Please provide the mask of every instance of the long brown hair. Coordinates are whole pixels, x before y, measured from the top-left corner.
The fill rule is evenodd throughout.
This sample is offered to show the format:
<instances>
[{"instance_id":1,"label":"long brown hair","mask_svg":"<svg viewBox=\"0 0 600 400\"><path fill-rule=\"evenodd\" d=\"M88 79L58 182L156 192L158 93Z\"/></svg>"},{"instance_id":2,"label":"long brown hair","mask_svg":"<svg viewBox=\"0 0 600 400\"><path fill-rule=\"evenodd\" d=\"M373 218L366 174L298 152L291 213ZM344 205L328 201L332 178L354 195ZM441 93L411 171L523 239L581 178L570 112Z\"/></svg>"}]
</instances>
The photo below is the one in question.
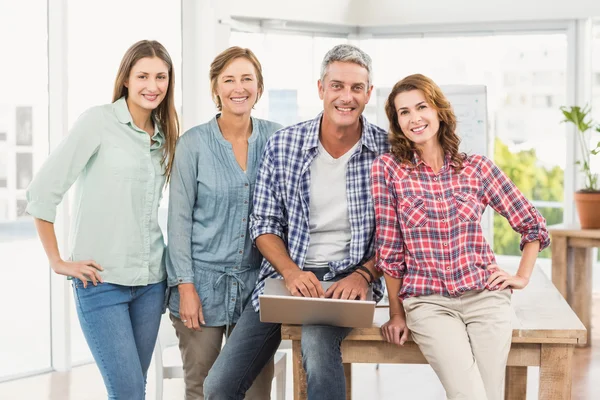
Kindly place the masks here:
<instances>
[{"instance_id":1,"label":"long brown hair","mask_svg":"<svg viewBox=\"0 0 600 400\"><path fill-rule=\"evenodd\" d=\"M147 57L158 57L168 66L169 74L169 84L165 98L153 112L154 116L160 125L161 130L165 136L166 142L163 152L161 163L165 168L165 173L168 183L172 167L175 151L176 143L179 136L180 127L174 100L174 92L175 78L172 60L164 46L157 41L143 40L132 45L124 55L119 68L115 82L112 101L114 102L124 96L128 97L128 88L124 86L127 79L128 79L132 68L140 59Z\"/></svg>"},{"instance_id":2,"label":"long brown hair","mask_svg":"<svg viewBox=\"0 0 600 400\"><path fill-rule=\"evenodd\" d=\"M211 64L209 74L211 85L212 98L218 110L222 110L222 104L221 100L217 94L217 78L231 62L238 58L245 58L253 65L255 70L258 88L258 93L256 102L258 102L264 91L264 82L262 72L262 67L256 55L249 49L236 46L232 46L217 55Z\"/></svg>"},{"instance_id":3,"label":"long brown hair","mask_svg":"<svg viewBox=\"0 0 600 400\"><path fill-rule=\"evenodd\" d=\"M437 112L440 123L437 138L445 154L449 154L456 171L461 170L466 153L459 153L460 139L456 133L456 117L450 103L436 83L429 78L421 74L415 74L406 77L395 84L385 104L385 110L389 123L389 139L392 153L402 163L412 165L415 151L421 157L421 152L412 141L407 138L398 123L398 116L395 104L395 99L398 94L414 90L419 90L423 92L426 102Z\"/></svg>"}]
</instances>

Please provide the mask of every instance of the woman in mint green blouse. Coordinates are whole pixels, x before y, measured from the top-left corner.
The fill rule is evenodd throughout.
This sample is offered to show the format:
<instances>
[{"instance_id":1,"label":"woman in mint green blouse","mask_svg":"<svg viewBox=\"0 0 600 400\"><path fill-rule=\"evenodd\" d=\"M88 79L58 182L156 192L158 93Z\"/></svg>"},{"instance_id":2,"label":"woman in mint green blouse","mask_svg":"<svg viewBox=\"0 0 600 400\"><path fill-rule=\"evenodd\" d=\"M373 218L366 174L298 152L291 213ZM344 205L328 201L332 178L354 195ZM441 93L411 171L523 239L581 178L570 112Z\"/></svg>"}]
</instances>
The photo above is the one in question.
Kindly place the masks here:
<instances>
[{"instance_id":1,"label":"woman in mint green blouse","mask_svg":"<svg viewBox=\"0 0 600 400\"><path fill-rule=\"evenodd\" d=\"M164 185L170 174L179 128L174 103L174 73L171 58L163 46L155 41L140 41L129 48L123 58L116 78L112 103L91 108L81 115L63 141L49 156L27 190L27 212L34 217L37 230L52 268L56 273L72 277L76 308L84 335L105 382L109 399L145 399L145 381L157 335L165 299L166 277L163 236L158 224L158 209ZM56 208L75 181L77 182L71 221L71 249L64 259L59 253L54 228Z\"/></svg>"},{"instance_id":2,"label":"woman in mint green blouse","mask_svg":"<svg viewBox=\"0 0 600 400\"><path fill-rule=\"evenodd\" d=\"M187 400L203 399L203 382L220 351L223 338L236 323L254 288L262 257L252 243L248 233L249 216L252 209L252 196L259 163L267 139L281 126L275 123L251 117L251 111L263 92L263 81L261 65L250 49L231 47L217 56L211 65L210 76L213 98L220 112L211 121L188 130L179 140L170 185L168 228L168 257L167 261L168 281L171 291L169 302L170 315L178 337L183 363ZM269 399L273 371L272 362L258 378L245 399Z\"/></svg>"}]
</instances>

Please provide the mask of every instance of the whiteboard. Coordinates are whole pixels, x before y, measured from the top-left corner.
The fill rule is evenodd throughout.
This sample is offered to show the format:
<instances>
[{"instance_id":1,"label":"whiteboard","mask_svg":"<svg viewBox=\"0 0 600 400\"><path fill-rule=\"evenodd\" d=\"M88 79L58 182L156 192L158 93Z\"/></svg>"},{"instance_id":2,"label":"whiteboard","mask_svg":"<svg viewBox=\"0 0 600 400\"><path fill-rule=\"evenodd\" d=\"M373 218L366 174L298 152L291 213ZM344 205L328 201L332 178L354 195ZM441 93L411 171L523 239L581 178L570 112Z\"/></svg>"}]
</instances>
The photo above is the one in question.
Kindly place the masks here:
<instances>
[{"instance_id":1,"label":"whiteboard","mask_svg":"<svg viewBox=\"0 0 600 400\"><path fill-rule=\"evenodd\" d=\"M457 133L461 139L460 151L470 154L481 154L493 160L493 153L488 135L487 122L487 98L486 87L482 85L449 85L440 87L452 105L457 119Z\"/></svg>"},{"instance_id":2,"label":"whiteboard","mask_svg":"<svg viewBox=\"0 0 600 400\"><path fill-rule=\"evenodd\" d=\"M457 119L457 133L461 139L460 151L469 154L481 154L493 160L493 139L489 133L487 117L487 90L485 85L442 85L441 89L452 105ZM392 88L376 88L377 112L377 124L387 131L389 126L384 107ZM489 244L493 248L493 211L488 207L482 217L481 224L483 232Z\"/></svg>"}]
</instances>

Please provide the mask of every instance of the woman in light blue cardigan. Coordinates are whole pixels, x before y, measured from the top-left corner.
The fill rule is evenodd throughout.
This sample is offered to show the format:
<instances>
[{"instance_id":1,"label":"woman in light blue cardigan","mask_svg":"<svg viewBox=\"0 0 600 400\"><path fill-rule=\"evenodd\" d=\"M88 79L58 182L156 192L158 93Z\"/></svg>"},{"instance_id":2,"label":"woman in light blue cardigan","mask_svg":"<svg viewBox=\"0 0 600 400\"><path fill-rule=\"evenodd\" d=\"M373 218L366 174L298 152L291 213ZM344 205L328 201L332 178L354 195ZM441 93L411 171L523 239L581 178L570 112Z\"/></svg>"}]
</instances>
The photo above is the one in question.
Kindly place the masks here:
<instances>
[{"instance_id":1,"label":"woman in light blue cardigan","mask_svg":"<svg viewBox=\"0 0 600 400\"><path fill-rule=\"evenodd\" d=\"M262 257L252 243L248 233L248 224L256 175L266 141L281 125L251 117L251 111L263 92L263 81L261 65L252 51L233 46L217 56L211 65L210 76L213 98L220 112L211 121L188 130L179 140L171 178L168 225L168 257L167 261L168 283L171 288L169 302L170 316L177 333L183 361L186 399L203 399L203 382L220 351L223 335L228 335L250 297L258 274ZM266 367L248 392L247 399L269 399L273 368L272 363Z\"/></svg>"}]
</instances>

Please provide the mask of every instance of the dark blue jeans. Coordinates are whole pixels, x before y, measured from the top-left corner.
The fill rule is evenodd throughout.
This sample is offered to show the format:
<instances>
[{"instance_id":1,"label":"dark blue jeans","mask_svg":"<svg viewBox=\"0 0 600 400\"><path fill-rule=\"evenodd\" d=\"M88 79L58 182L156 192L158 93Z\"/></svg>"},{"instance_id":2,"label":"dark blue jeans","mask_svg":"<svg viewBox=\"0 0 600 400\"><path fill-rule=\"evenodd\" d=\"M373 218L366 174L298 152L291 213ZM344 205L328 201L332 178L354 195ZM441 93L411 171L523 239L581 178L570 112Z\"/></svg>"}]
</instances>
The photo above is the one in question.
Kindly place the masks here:
<instances>
[{"instance_id":1,"label":"dark blue jeans","mask_svg":"<svg viewBox=\"0 0 600 400\"><path fill-rule=\"evenodd\" d=\"M210 371L204 383L205 400L218 400L243 399L246 392L266 364L276 352L281 340L280 324L266 323L260 322L259 313L254 311L251 302L245 309L230 337ZM303 365L307 373L308 400L346 400L345 377L342 362L340 347L342 341L352 329L340 327L317 325L305 325L302 329L302 339L301 344ZM325 272L313 271L321 281Z\"/></svg>"},{"instance_id":2,"label":"dark blue jeans","mask_svg":"<svg viewBox=\"0 0 600 400\"><path fill-rule=\"evenodd\" d=\"M106 283L94 286L90 281L85 289L80 279L73 279L73 287L77 312L82 330L105 383L109 400L143 400L145 396L146 377L155 345L164 305L166 281L145 286L132 287Z\"/></svg>"}]
</instances>

